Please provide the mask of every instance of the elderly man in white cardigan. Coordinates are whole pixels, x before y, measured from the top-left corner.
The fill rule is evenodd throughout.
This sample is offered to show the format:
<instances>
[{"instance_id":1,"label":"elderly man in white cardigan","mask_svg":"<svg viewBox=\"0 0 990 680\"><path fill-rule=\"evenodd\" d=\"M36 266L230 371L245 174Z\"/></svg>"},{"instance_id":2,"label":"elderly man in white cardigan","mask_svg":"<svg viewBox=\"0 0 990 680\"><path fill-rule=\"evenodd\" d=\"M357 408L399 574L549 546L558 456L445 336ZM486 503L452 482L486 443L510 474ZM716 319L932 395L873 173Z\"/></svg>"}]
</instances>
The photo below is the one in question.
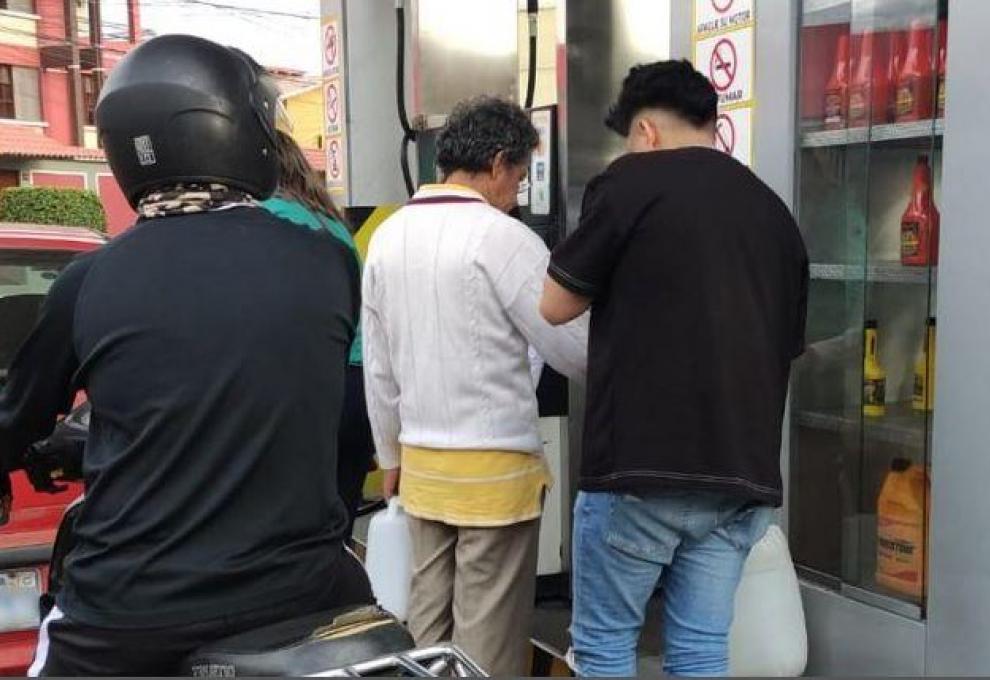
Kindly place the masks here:
<instances>
[{"instance_id":1,"label":"elderly man in white cardigan","mask_svg":"<svg viewBox=\"0 0 990 680\"><path fill-rule=\"evenodd\" d=\"M371 242L363 282L364 353L368 408L380 464L386 471L386 495L397 493L401 468L401 499L411 519L414 567L409 623L418 645L453 640L493 675L523 675L528 628L534 601L539 520L550 475L543 459L535 390L527 351L530 346L551 366L573 380L583 381L586 367L587 318L554 329L538 312L549 252L539 237L509 215L539 138L525 113L517 105L485 97L458 106L438 140L438 161L446 183L423 187L409 203L381 226Z\"/></svg>"}]
</instances>

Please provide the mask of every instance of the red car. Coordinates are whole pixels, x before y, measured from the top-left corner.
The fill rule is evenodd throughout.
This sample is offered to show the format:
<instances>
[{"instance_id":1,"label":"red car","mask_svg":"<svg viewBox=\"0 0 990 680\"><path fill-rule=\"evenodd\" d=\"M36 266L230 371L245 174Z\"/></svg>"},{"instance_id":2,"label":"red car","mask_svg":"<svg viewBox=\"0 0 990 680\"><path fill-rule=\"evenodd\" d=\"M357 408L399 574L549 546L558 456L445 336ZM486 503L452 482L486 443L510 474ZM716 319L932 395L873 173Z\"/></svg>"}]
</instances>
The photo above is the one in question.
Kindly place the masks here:
<instances>
[{"instance_id":1,"label":"red car","mask_svg":"<svg viewBox=\"0 0 990 680\"><path fill-rule=\"evenodd\" d=\"M9 523L0 528L0 675L24 675L32 659L36 644L39 621L38 598L47 582L47 567L53 541L65 508L81 493L80 485L71 485L67 491L54 495L36 493L22 473L17 471L12 477L14 500ZM32 328L45 295L60 271L77 254L93 250L104 244L104 238L88 229L0 223L0 386L6 379L6 373L15 353Z\"/></svg>"}]
</instances>

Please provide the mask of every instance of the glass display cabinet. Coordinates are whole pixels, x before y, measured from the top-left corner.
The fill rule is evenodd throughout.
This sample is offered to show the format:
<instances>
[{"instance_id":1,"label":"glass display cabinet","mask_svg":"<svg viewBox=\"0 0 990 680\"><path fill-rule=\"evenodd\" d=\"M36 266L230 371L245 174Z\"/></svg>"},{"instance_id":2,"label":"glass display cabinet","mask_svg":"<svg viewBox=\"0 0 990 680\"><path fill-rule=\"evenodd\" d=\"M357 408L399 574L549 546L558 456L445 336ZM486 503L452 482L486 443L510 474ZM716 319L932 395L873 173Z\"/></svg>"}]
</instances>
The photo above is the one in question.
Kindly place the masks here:
<instances>
[{"instance_id":1,"label":"glass display cabinet","mask_svg":"<svg viewBox=\"0 0 990 680\"><path fill-rule=\"evenodd\" d=\"M933 455L930 432L938 395L934 394L940 199L948 2L944 0L804 0L801 11L799 90L798 215L811 260L807 352L795 366L793 383L789 517L793 556L803 578L867 603L918 619L925 618L930 463Z\"/></svg>"}]
</instances>

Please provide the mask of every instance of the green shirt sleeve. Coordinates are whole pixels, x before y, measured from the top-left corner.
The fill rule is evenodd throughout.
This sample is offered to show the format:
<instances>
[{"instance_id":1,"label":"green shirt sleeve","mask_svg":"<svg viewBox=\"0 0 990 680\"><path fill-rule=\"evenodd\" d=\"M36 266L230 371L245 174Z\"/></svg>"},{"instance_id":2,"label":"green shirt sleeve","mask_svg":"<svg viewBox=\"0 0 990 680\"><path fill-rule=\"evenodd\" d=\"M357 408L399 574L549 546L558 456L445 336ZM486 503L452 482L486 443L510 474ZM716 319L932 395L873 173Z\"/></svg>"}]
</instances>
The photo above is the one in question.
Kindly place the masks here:
<instances>
[{"instance_id":1,"label":"green shirt sleeve","mask_svg":"<svg viewBox=\"0 0 990 680\"><path fill-rule=\"evenodd\" d=\"M312 211L301 203L276 197L262 202L262 206L275 216L301 226L317 231L326 231L346 245L353 254L360 268L362 263L354 240L349 230L342 224L329 216L319 214ZM354 339L350 350L349 361L350 365L362 365L363 359L361 325L359 320Z\"/></svg>"}]
</instances>

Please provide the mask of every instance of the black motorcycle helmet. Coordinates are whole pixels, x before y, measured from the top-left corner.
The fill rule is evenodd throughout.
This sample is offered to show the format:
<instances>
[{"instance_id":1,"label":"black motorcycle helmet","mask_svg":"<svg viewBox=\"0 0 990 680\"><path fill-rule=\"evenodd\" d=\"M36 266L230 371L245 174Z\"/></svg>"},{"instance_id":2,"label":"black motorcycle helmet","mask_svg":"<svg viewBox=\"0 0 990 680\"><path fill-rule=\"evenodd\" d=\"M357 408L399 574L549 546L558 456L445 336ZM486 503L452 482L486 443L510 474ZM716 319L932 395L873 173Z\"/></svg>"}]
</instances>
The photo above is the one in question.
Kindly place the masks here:
<instances>
[{"instance_id":1,"label":"black motorcycle helmet","mask_svg":"<svg viewBox=\"0 0 990 680\"><path fill-rule=\"evenodd\" d=\"M169 35L155 38L135 49L114 68L102 91L96 109L96 122L112 171L133 208L151 190L181 183L218 183L244 191L260 200L268 198L277 187L276 117L279 106L277 87L258 64L245 54L198 37L182 35Z\"/></svg>"}]
</instances>

